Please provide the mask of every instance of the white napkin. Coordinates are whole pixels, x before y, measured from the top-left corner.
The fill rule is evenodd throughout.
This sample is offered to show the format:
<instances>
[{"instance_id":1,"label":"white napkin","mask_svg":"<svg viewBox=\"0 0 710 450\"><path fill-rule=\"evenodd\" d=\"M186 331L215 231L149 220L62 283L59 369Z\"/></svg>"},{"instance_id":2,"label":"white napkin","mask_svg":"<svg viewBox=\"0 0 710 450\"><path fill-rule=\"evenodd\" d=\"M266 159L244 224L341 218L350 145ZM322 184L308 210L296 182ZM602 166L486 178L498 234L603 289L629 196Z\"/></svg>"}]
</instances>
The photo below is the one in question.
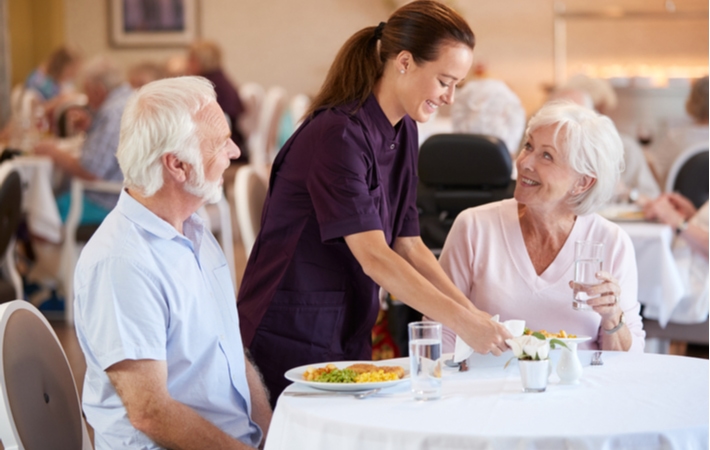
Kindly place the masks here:
<instances>
[{"instance_id":1,"label":"white napkin","mask_svg":"<svg viewBox=\"0 0 710 450\"><path fill-rule=\"evenodd\" d=\"M466 360L475 351L458 336L456 338L454 355L453 360L456 363ZM511 334L514 337L519 337L524 333L525 325L525 320L507 320L502 323ZM499 316L497 314L490 318L495 322L499 322Z\"/></svg>"}]
</instances>

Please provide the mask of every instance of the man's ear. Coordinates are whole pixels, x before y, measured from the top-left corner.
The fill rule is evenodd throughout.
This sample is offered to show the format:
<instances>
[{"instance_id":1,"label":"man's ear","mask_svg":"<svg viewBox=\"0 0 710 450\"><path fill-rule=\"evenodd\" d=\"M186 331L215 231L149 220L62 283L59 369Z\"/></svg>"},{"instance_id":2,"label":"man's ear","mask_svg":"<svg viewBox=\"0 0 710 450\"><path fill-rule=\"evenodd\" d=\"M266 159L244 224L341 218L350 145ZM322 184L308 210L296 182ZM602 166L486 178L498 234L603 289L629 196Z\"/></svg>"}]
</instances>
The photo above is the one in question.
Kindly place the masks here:
<instances>
[{"instance_id":1,"label":"man's ear","mask_svg":"<svg viewBox=\"0 0 710 450\"><path fill-rule=\"evenodd\" d=\"M174 153L165 153L160 157L164 170L165 176L174 181L175 183L180 184L185 183L188 179L189 175L190 165L178 159Z\"/></svg>"}]
</instances>

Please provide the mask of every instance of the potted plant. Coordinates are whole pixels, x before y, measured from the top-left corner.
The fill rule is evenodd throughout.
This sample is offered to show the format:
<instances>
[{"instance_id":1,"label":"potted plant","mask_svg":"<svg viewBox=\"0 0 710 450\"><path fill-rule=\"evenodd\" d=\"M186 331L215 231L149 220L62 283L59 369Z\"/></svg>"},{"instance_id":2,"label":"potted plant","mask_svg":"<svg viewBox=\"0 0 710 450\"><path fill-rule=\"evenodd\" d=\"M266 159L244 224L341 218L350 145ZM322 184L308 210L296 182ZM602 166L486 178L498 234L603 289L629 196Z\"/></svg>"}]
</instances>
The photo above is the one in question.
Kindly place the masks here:
<instances>
[{"instance_id":1,"label":"potted plant","mask_svg":"<svg viewBox=\"0 0 710 450\"><path fill-rule=\"evenodd\" d=\"M506 342L512 349L514 356L505 364L506 368L512 359L517 359L520 370L522 383L524 392L545 392L550 371L549 354L551 348L555 348L557 345L567 348L566 344L558 339L547 339L541 334L536 332L529 335L524 335L511 339L507 339Z\"/></svg>"}]
</instances>

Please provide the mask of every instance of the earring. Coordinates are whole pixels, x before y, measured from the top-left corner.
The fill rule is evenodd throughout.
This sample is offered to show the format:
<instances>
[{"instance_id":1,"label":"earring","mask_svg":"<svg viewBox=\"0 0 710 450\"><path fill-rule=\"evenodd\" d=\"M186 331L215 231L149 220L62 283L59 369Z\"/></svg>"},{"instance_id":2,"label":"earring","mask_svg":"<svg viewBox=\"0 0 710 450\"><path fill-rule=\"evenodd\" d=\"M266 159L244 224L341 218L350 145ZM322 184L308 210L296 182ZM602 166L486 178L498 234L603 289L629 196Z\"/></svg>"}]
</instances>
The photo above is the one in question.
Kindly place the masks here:
<instances>
[{"instance_id":1,"label":"earring","mask_svg":"<svg viewBox=\"0 0 710 450\"><path fill-rule=\"evenodd\" d=\"M400 71L401 74L404 74L405 72L404 68L403 70L402 68Z\"/></svg>"}]
</instances>

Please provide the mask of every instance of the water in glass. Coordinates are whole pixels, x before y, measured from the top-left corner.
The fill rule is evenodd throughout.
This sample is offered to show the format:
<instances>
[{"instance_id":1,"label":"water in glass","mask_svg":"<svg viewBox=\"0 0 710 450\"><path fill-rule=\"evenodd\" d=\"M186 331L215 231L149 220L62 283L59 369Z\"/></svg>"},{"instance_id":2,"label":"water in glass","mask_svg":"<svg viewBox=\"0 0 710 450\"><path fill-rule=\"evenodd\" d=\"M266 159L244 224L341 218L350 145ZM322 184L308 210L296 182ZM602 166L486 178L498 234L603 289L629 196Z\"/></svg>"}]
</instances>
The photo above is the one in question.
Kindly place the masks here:
<instances>
[{"instance_id":1,"label":"water in glass","mask_svg":"<svg viewBox=\"0 0 710 450\"><path fill-rule=\"evenodd\" d=\"M574 277L575 283L579 284L581 287L586 288L599 284L599 280L597 279L595 274L602 270L602 263L601 259L581 259L576 261L575 262L575 273ZM587 304L587 300L598 297L599 296L589 296L585 291L575 287L573 299L573 309L580 310L591 309Z\"/></svg>"},{"instance_id":2,"label":"water in glass","mask_svg":"<svg viewBox=\"0 0 710 450\"><path fill-rule=\"evenodd\" d=\"M415 400L429 400L441 398L441 339L432 338L425 339L418 339L410 340L409 345L411 387Z\"/></svg>"}]
</instances>

